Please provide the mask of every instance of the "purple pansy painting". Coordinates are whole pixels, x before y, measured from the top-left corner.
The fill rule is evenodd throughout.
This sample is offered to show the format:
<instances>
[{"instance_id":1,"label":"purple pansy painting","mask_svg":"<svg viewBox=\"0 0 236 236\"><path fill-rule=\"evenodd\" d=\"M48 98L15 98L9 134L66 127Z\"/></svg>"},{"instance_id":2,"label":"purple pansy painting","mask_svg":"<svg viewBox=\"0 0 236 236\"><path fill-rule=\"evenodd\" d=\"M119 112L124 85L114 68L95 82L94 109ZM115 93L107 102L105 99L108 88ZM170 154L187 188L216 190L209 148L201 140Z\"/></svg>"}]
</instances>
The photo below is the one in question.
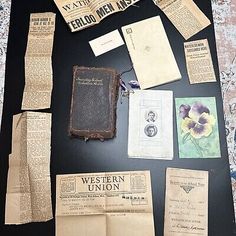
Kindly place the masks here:
<instances>
[{"instance_id":1,"label":"purple pansy painting","mask_svg":"<svg viewBox=\"0 0 236 236\"><path fill-rule=\"evenodd\" d=\"M216 157L220 156L219 145L219 139L217 121L216 111L215 100L214 98L198 98L201 100L207 100L205 101L200 101L195 98L182 99L176 99L176 106L177 120L178 130L179 150L180 158L187 157L193 158L196 157ZM217 147L212 147L210 140L212 140L217 143Z\"/></svg>"}]
</instances>

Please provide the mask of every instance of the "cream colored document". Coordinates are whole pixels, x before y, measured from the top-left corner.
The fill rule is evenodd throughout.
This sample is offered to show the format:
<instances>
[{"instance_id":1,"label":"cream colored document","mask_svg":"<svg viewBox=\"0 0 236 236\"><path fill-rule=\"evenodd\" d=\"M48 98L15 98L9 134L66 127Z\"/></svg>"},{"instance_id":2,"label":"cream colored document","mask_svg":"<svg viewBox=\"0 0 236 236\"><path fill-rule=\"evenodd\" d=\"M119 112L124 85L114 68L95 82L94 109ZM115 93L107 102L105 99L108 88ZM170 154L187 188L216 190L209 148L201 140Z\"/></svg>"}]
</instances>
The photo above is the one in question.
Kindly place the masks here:
<instances>
[{"instance_id":1,"label":"cream colored document","mask_svg":"<svg viewBox=\"0 0 236 236\"><path fill-rule=\"evenodd\" d=\"M173 158L173 91L143 90L135 90L134 93L130 93L129 102L129 117L128 140L128 156L131 158L164 159L168 160Z\"/></svg>"},{"instance_id":2,"label":"cream colored document","mask_svg":"<svg viewBox=\"0 0 236 236\"><path fill-rule=\"evenodd\" d=\"M54 1L62 15L67 24L71 30L73 32L81 30L99 23L103 19L110 15L120 11L124 11L126 9L130 6L139 1L140 0L79 0L81 1L73 0L54 0Z\"/></svg>"},{"instance_id":3,"label":"cream colored document","mask_svg":"<svg viewBox=\"0 0 236 236\"><path fill-rule=\"evenodd\" d=\"M154 227L152 202L151 183L149 171L127 171L125 172L95 173L85 174L57 175L56 190L56 236L122 236L155 236Z\"/></svg>"},{"instance_id":4,"label":"cream colored document","mask_svg":"<svg viewBox=\"0 0 236 236\"><path fill-rule=\"evenodd\" d=\"M109 51L118 47L124 44L124 42L118 30L114 30L114 31L108 33L102 36L97 38L90 41L89 42L90 45L96 57L97 56L98 56Z\"/></svg>"},{"instance_id":5,"label":"cream colored document","mask_svg":"<svg viewBox=\"0 0 236 236\"><path fill-rule=\"evenodd\" d=\"M9 156L9 164L7 188L5 214L5 224L22 224L32 222L43 222L52 219L51 192L50 169L50 160L51 118L51 114L46 113L24 112L13 117L12 136L12 152Z\"/></svg>"},{"instance_id":6,"label":"cream colored document","mask_svg":"<svg viewBox=\"0 0 236 236\"><path fill-rule=\"evenodd\" d=\"M211 54L207 38L202 40L198 40L184 43L185 56L186 60L187 68L189 79L191 84L209 82L215 82L216 80L214 69L212 61Z\"/></svg>"},{"instance_id":7,"label":"cream colored document","mask_svg":"<svg viewBox=\"0 0 236 236\"><path fill-rule=\"evenodd\" d=\"M170 45L164 28L160 17L156 16L151 18L128 25L122 27L122 30L126 43L133 65L136 75L140 85L141 89L145 89L177 80L181 79L181 75L177 64Z\"/></svg>"},{"instance_id":8,"label":"cream colored document","mask_svg":"<svg viewBox=\"0 0 236 236\"><path fill-rule=\"evenodd\" d=\"M24 110L32 110L50 108L51 100L51 94L53 86L53 82L52 77L53 75L51 58L53 46L53 42L55 26L55 13L35 13L30 15L30 24L27 47L25 57L25 86L23 95L22 108Z\"/></svg>"},{"instance_id":9,"label":"cream colored document","mask_svg":"<svg viewBox=\"0 0 236 236\"><path fill-rule=\"evenodd\" d=\"M210 21L203 13L194 2L193 0L153 0L156 5L163 11L172 23L182 35L186 40L202 30L212 23Z\"/></svg>"},{"instance_id":10,"label":"cream colored document","mask_svg":"<svg viewBox=\"0 0 236 236\"><path fill-rule=\"evenodd\" d=\"M204 236L208 236L208 171L202 171L182 169L167 168L166 175L166 191L165 208L165 212L164 235L167 236L197 236L195 235Z\"/></svg>"}]
</instances>

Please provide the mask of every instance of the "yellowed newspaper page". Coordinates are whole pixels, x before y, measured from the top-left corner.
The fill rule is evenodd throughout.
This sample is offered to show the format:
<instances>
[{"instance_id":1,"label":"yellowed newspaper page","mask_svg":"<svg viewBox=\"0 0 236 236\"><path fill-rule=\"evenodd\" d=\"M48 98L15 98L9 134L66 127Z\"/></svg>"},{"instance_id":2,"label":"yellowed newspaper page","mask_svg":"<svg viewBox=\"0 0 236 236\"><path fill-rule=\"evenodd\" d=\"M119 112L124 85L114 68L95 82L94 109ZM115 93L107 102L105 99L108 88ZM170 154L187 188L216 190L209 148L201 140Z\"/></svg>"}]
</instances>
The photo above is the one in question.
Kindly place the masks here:
<instances>
[{"instance_id":1,"label":"yellowed newspaper page","mask_svg":"<svg viewBox=\"0 0 236 236\"><path fill-rule=\"evenodd\" d=\"M51 100L51 94L53 86L53 81L52 76L53 76L51 56L52 56L53 43L55 26L55 13L35 13L30 15L30 24L27 47L25 57L25 87L23 96L22 107L23 110L32 110L50 108Z\"/></svg>"},{"instance_id":2,"label":"yellowed newspaper page","mask_svg":"<svg viewBox=\"0 0 236 236\"><path fill-rule=\"evenodd\" d=\"M97 235L102 236L128 236L132 235L139 236L155 236L154 228L150 172L148 171L128 171L126 172L95 173L87 174L57 175L56 196L56 236L78 236L93 236Z\"/></svg>"},{"instance_id":3,"label":"yellowed newspaper page","mask_svg":"<svg viewBox=\"0 0 236 236\"><path fill-rule=\"evenodd\" d=\"M54 0L54 1L62 15L72 32L78 31L91 26L99 23L103 19L108 16L119 11L123 11L140 0L78 0Z\"/></svg>"},{"instance_id":4,"label":"yellowed newspaper page","mask_svg":"<svg viewBox=\"0 0 236 236\"><path fill-rule=\"evenodd\" d=\"M6 201L5 224L22 224L32 222L43 222L52 219L51 192L50 169L50 160L51 118L51 114L46 113L24 112L13 117L12 148L12 152L9 156L9 164L7 188Z\"/></svg>"},{"instance_id":5,"label":"yellowed newspaper page","mask_svg":"<svg viewBox=\"0 0 236 236\"><path fill-rule=\"evenodd\" d=\"M172 23L182 35L186 40L202 30L206 27L211 24L210 20L203 13L194 2L193 0L153 0L156 5L163 11Z\"/></svg>"},{"instance_id":6,"label":"yellowed newspaper page","mask_svg":"<svg viewBox=\"0 0 236 236\"><path fill-rule=\"evenodd\" d=\"M167 168L166 175L166 187L165 208L165 212L164 235L167 236L197 236L195 235L204 236L208 236L208 171L202 171L182 169Z\"/></svg>"},{"instance_id":7,"label":"yellowed newspaper page","mask_svg":"<svg viewBox=\"0 0 236 236\"><path fill-rule=\"evenodd\" d=\"M27 136L26 132L22 132L22 130L26 130L26 119L21 113L13 117L12 134L12 154L9 155L9 166L7 184L6 204L5 215L5 224L21 224L28 223L32 221L31 196L30 189L29 174L27 164L27 149L26 142Z\"/></svg>"},{"instance_id":8,"label":"yellowed newspaper page","mask_svg":"<svg viewBox=\"0 0 236 236\"><path fill-rule=\"evenodd\" d=\"M211 54L209 46L208 41L207 39L201 39L203 40L198 40L184 43L184 48L187 67L188 74L189 78L191 84L209 82L215 82L216 80L214 69L212 61Z\"/></svg>"}]
</instances>

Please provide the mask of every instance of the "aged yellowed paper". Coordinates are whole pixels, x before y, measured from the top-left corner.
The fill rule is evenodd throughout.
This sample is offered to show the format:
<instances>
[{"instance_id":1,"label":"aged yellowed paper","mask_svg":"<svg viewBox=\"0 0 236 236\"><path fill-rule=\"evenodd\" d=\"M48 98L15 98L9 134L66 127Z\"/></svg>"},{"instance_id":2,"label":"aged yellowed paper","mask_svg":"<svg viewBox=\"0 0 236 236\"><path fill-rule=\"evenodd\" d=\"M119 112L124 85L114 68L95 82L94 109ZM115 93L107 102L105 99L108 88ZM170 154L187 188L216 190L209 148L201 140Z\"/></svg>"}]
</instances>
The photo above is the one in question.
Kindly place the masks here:
<instances>
[{"instance_id":1,"label":"aged yellowed paper","mask_svg":"<svg viewBox=\"0 0 236 236\"><path fill-rule=\"evenodd\" d=\"M51 100L51 94L53 86L52 74L53 76L51 58L53 46L53 42L55 26L55 13L35 13L30 15L30 22L28 40L26 52L25 57L25 85L22 104L22 110L32 110L50 108Z\"/></svg>"},{"instance_id":2,"label":"aged yellowed paper","mask_svg":"<svg viewBox=\"0 0 236 236\"><path fill-rule=\"evenodd\" d=\"M203 40L198 40L184 43L185 56L186 60L187 68L189 79L191 84L207 82L215 82L216 80L214 69L212 61L211 54L209 46L208 41L207 39L201 39Z\"/></svg>"},{"instance_id":3,"label":"aged yellowed paper","mask_svg":"<svg viewBox=\"0 0 236 236\"><path fill-rule=\"evenodd\" d=\"M203 171L191 170L183 169L167 168L166 175L166 187L165 210L164 236L180 236L184 235L189 236L207 236L208 234L208 171Z\"/></svg>"},{"instance_id":4,"label":"aged yellowed paper","mask_svg":"<svg viewBox=\"0 0 236 236\"><path fill-rule=\"evenodd\" d=\"M110 15L120 11L123 11L130 6L139 1L140 0L84 0L80 1L74 0L54 0L54 1L62 15L72 32L78 31L91 26L99 23L101 20Z\"/></svg>"},{"instance_id":5,"label":"aged yellowed paper","mask_svg":"<svg viewBox=\"0 0 236 236\"><path fill-rule=\"evenodd\" d=\"M163 25L160 16L155 16L129 25L123 26L122 30L125 40L133 65L136 75L140 85L141 89L144 89L171 82L181 79L181 75L173 53Z\"/></svg>"},{"instance_id":6,"label":"aged yellowed paper","mask_svg":"<svg viewBox=\"0 0 236 236\"><path fill-rule=\"evenodd\" d=\"M128 171L126 172L94 173L86 174L57 175L56 192L56 236L98 236L128 236L132 235L139 236L155 236L154 227L152 202L151 183L149 171Z\"/></svg>"},{"instance_id":7,"label":"aged yellowed paper","mask_svg":"<svg viewBox=\"0 0 236 236\"><path fill-rule=\"evenodd\" d=\"M186 40L194 35L212 23L210 21L203 13L194 2L193 0L153 0L156 5L163 11L172 23L182 35Z\"/></svg>"},{"instance_id":8,"label":"aged yellowed paper","mask_svg":"<svg viewBox=\"0 0 236 236\"><path fill-rule=\"evenodd\" d=\"M13 118L12 135L12 152L9 156L9 164L5 214L5 224L22 224L32 222L43 222L52 219L51 192L50 169L51 118L51 114L45 113L25 112L14 116Z\"/></svg>"}]
</instances>

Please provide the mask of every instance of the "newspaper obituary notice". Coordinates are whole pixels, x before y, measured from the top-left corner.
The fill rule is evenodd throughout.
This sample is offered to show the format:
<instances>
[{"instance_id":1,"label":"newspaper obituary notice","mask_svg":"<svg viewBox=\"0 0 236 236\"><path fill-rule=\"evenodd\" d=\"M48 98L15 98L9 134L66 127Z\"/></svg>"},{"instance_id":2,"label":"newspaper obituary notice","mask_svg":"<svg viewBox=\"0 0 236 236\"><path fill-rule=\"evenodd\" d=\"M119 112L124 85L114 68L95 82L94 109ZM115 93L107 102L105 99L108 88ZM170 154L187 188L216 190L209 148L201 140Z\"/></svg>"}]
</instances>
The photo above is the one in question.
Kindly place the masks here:
<instances>
[{"instance_id":1,"label":"newspaper obituary notice","mask_svg":"<svg viewBox=\"0 0 236 236\"><path fill-rule=\"evenodd\" d=\"M51 94L53 85L52 76L52 64L51 60L53 44L54 33L55 27L55 13L35 13L30 15L30 24L27 47L25 57L25 86L23 95L22 108L24 110L32 110L50 108L51 100Z\"/></svg>"},{"instance_id":2,"label":"newspaper obituary notice","mask_svg":"<svg viewBox=\"0 0 236 236\"><path fill-rule=\"evenodd\" d=\"M193 0L153 0L156 5L162 10L172 23L182 35L186 40L202 30L212 23L210 21L203 13L194 2Z\"/></svg>"},{"instance_id":3,"label":"newspaper obituary notice","mask_svg":"<svg viewBox=\"0 0 236 236\"><path fill-rule=\"evenodd\" d=\"M9 156L9 165L7 185L5 216L5 224L23 224L33 222L44 222L52 219L51 191L50 168L51 123L51 114L46 113L28 112L24 112L13 116L12 137L12 152Z\"/></svg>"},{"instance_id":4,"label":"newspaper obituary notice","mask_svg":"<svg viewBox=\"0 0 236 236\"><path fill-rule=\"evenodd\" d=\"M56 236L93 236L97 235L102 236L128 236L132 235L139 236L155 236L154 228L150 171L128 171L126 172L94 173L86 174L57 175L56 188Z\"/></svg>"},{"instance_id":5,"label":"newspaper obituary notice","mask_svg":"<svg viewBox=\"0 0 236 236\"><path fill-rule=\"evenodd\" d=\"M191 170L183 169L167 168L166 177L166 188L165 211L164 236L180 236L184 235L189 236L207 236L208 234L208 171L203 171Z\"/></svg>"},{"instance_id":6,"label":"newspaper obituary notice","mask_svg":"<svg viewBox=\"0 0 236 236\"><path fill-rule=\"evenodd\" d=\"M173 159L173 91L143 90L138 90L133 93L130 93L129 106L129 116L128 149L128 156L131 158L164 159L168 160Z\"/></svg>"},{"instance_id":7,"label":"newspaper obituary notice","mask_svg":"<svg viewBox=\"0 0 236 236\"><path fill-rule=\"evenodd\" d=\"M78 31L91 26L98 24L101 20L110 15L117 12L123 11L140 0L54 0L54 1L62 15L69 27L72 32Z\"/></svg>"},{"instance_id":8,"label":"newspaper obituary notice","mask_svg":"<svg viewBox=\"0 0 236 236\"><path fill-rule=\"evenodd\" d=\"M216 79L213 65L209 46L207 38L202 40L198 40L184 43L184 48L187 67L188 74L190 82L190 84L209 82L216 82Z\"/></svg>"}]
</instances>

